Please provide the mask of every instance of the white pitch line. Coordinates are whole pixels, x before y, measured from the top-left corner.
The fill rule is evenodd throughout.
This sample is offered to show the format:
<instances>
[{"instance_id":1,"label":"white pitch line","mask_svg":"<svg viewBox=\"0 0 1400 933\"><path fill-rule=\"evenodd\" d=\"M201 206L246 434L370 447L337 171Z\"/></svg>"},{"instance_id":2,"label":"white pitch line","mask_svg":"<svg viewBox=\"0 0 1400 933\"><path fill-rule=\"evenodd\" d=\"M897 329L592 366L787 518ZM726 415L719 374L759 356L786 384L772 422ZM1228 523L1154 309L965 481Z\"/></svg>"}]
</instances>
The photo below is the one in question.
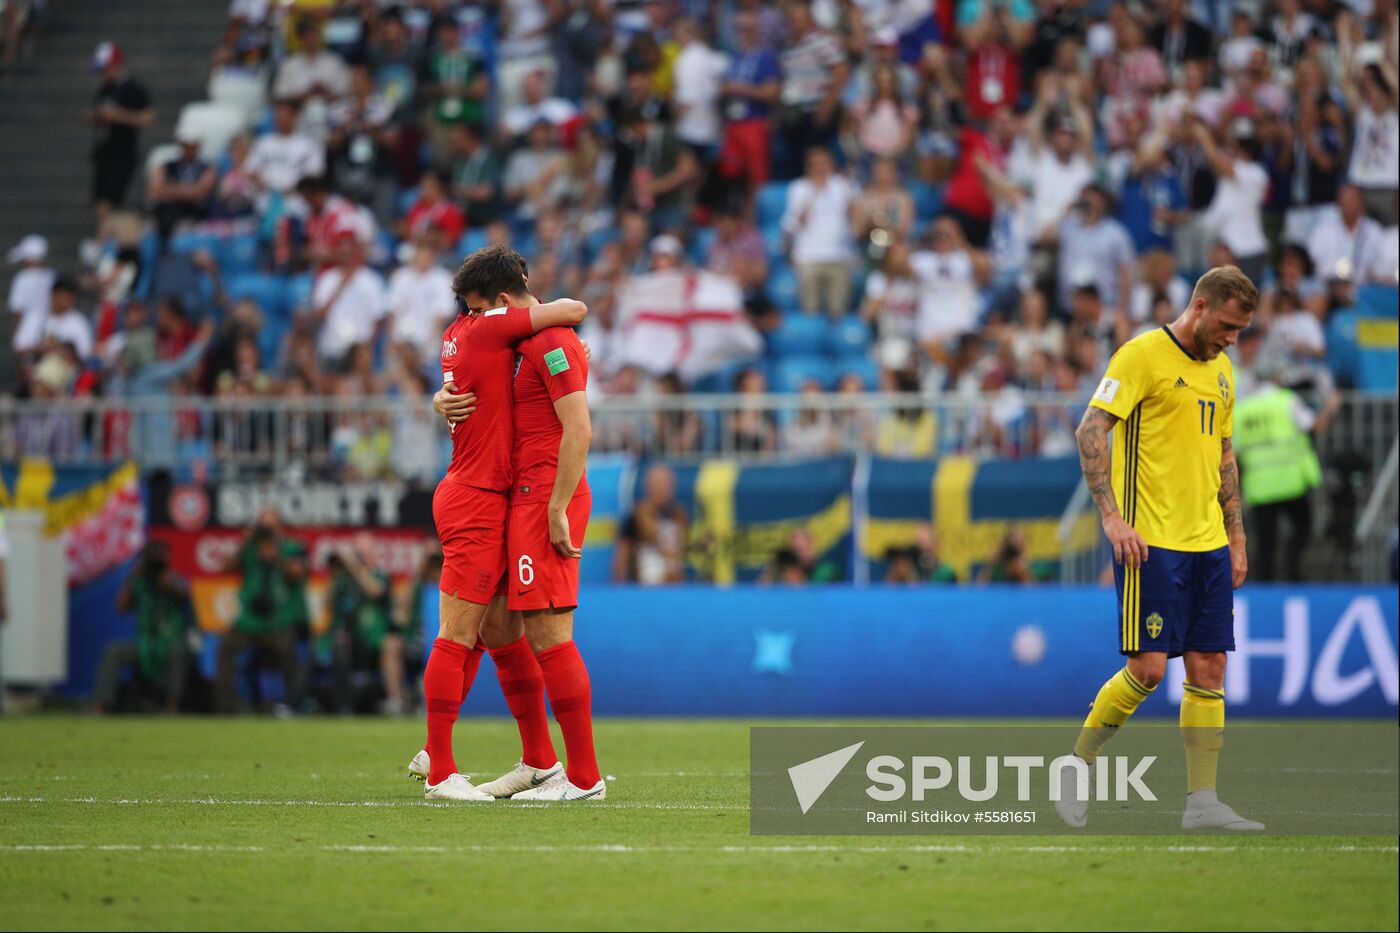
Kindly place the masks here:
<instances>
[{"instance_id":1,"label":"white pitch line","mask_svg":"<svg viewBox=\"0 0 1400 933\"><path fill-rule=\"evenodd\" d=\"M460 804L446 801L401 800L332 801L328 800L300 799L283 800L254 798L246 799L230 798L152 799L77 797L60 798L36 796L11 796L0 796L0 803L70 804L118 806L169 806L174 805L217 806L365 808L444 807L449 808L460 807ZM702 810L707 811L747 811L746 806L672 803L648 803L632 801L605 801L588 803L588 809ZM536 803L510 802L496 804L500 810L519 810L547 808L552 805L547 802Z\"/></svg>"},{"instance_id":2,"label":"white pitch line","mask_svg":"<svg viewBox=\"0 0 1400 933\"><path fill-rule=\"evenodd\" d=\"M0 853L57 853L79 851L107 852L304 853L310 851L353 854L556 853L643 854L944 854L1031 855L1098 854L1126 852L1197 854L1201 853L1244 854L1303 853L1343 853L1396 854L1400 847L1389 845L1271 846L1164 846L1008 845L1000 838L997 846L984 846L924 844L905 846L844 846L825 844L803 845L731 845L711 846L602 844L588 845L465 845L461 846L333 845L272 847L247 845L202 844L0 844Z\"/></svg>"}]
</instances>

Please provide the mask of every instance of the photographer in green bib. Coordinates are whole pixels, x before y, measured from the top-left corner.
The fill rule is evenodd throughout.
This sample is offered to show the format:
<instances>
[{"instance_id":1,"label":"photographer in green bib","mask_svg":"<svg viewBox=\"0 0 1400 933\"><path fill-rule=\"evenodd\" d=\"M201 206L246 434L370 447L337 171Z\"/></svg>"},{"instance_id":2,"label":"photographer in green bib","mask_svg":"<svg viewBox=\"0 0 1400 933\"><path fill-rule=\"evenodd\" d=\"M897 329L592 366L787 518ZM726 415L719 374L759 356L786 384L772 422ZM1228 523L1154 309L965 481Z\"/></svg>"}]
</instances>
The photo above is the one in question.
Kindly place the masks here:
<instances>
[{"instance_id":1,"label":"photographer in green bib","mask_svg":"<svg viewBox=\"0 0 1400 933\"><path fill-rule=\"evenodd\" d=\"M1239 466L1244 503L1250 514L1251 576L1260 582L1301 580L1303 559L1312 529L1312 491L1321 484L1321 470L1311 437L1318 417L1297 393L1275 381L1264 380L1253 393L1239 399L1235 406L1233 443ZM1277 558L1281 526L1288 525L1281 576Z\"/></svg>"},{"instance_id":2,"label":"photographer in green bib","mask_svg":"<svg viewBox=\"0 0 1400 933\"><path fill-rule=\"evenodd\" d=\"M367 533L360 533L351 546L339 548L328 558L327 566L331 574L329 597L331 625L329 634L334 675L334 702L337 712L348 713L357 708L354 675L358 672L379 672L385 696L384 711L395 714L403 712L404 660L404 643L400 632L394 624L390 577L377 559L375 540Z\"/></svg>"},{"instance_id":3,"label":"photographer in green bib","mask_svg":"<svg viewBox=\"0 0 1400 933\"><path fill-rule=\"evenodd\" d=\"M100 713L117 711L123 671L130 669L134 687L142 701L159 701L167 712L179 712L184 697L190 663L193 623L188 582L171 570L169 543L153 539L144 546L131 574L123 583L117 595L117 610L135 616L135 638L113 641L107 645L96 678L94 693L94 711Z\"/></svg>"},{"instance_id":4,"label":"photographer in green bib","mask_svg":"<svg viewBox=\"0 0 1400 933\"><path fill-rule=\"evenodd\" d=\"M226 566L226 572L241 575L238 615L219 645L216 684L217 705L220 712L233 713L238 705L236 678L239 656L250 647L273 656L283 676L285 700L283 707L294 712L301 707L304 682L297 653L298 642L305 639L310 626L306 586L309 571L305 544L284 534L278 515L269 509L259 516Z\"/></svg>"}]
</instances>

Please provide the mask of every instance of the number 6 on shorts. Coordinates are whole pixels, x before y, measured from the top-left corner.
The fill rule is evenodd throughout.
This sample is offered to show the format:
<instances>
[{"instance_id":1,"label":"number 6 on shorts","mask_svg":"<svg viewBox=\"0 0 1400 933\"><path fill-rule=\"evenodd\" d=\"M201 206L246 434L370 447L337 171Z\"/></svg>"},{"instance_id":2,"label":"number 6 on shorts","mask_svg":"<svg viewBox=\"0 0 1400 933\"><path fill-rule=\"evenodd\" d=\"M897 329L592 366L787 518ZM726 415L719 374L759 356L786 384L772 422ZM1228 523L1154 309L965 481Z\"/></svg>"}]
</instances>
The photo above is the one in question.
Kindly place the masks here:
<instances>
[{"instance_id":1,"label":"number 6 on shorts","mask_svg":"<svg viewBox=\"0 0 1400 933\"><path fill-rule=\"evenodd\" d=\"M517 566L518 578L522 586L529 586L533 584L535 576L532 560L528 554L520 555Z\"/></svg>"}]
</instances>

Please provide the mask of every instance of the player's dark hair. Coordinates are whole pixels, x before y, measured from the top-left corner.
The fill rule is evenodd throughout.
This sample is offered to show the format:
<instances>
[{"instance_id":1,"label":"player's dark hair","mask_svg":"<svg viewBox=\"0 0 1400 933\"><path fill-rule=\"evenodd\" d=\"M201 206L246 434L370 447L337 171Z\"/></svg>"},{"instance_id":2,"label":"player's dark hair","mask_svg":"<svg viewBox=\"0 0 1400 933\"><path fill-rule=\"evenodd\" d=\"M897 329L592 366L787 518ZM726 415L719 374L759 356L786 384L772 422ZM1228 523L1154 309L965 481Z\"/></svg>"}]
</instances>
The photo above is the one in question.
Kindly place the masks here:
<instances>
[{"instance_id":1,"label":"player's dark hair","mask_svg":"<svg viewBox=\"0 0 1400 933\"><path fill-rule=\"evenodd\" d=\"M506 245L492 245L480 249L468 256L454 276L452 290L460 297L472 294L491 299L502 293L512 296L525 296L529 294L526 279L528 268L523 257Z\"/></svg>"},{"instance_id":2,"label":"player's dark hair","mask_svg":"<svg viewBox=\"0 0 1400 933\"><path fill-rule=\"evenodd\" d=\"M1192 295L1192 303L1198 298L1204 299L1208 308L1213 309L1221 308L1231 300L1237 301L1241 312L1252 313L1258 304L1258 290L1252 281L1235 265L1225 265L1209 270L1197 282Z\"/></svg>"}]
</instances>

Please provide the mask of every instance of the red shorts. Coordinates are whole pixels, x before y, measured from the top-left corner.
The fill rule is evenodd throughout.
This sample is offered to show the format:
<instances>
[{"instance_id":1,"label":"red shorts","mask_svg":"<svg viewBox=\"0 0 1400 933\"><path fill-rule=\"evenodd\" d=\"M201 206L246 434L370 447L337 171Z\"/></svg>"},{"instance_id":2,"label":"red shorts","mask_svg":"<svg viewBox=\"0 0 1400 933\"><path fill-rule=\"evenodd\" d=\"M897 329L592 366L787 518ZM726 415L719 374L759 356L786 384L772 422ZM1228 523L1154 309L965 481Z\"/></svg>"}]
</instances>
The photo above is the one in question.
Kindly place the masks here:
<instances>
[{"instance_id":1,"label":"red shorts","mask_svg":"<svg viewBox=\"0 0 1400 933\"><path fill-rule=\"evenodd\" d=\"M442 546L443 562L440 580L440 591L475 603L487 604L496 596L505 570L505 534L508 505L508 494L467 486L451 479L444 479L438 486L433 499L433 517Z\"/></svg>"},{"instance_id":2,"label":"red shorts","mask_svg":"<svg viewBox=\"0 0 1400 933\"><path fill-rule=\"evenodd\" d=\"M562 556L550 542L548 522L548 497L543 496L537 499L515 500L511 502L508 527L508 609L515 610L563 609L578 606L579 560ZM572 543L576 547L582 547L591 510L591 493L586 490L571 500L566 511Z\"/></svg>"}]
</instances>

